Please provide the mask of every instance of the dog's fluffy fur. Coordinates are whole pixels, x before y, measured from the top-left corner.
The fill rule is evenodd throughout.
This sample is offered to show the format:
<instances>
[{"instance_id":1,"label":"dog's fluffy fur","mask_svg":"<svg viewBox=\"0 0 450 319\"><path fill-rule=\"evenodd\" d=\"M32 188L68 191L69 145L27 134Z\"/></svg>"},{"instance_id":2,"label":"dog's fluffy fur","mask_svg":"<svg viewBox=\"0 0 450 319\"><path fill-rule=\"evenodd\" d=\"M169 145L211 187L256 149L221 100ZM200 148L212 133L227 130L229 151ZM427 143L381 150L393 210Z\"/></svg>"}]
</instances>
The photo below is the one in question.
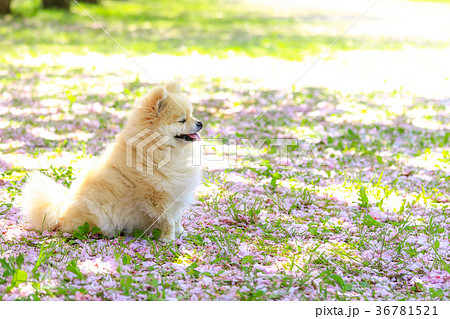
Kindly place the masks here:
<instances>
[{"instance_id":1,"label":"dog's fluffy fur","mask_svg":"<svg viewBox=\"0 0 450 319\"><path fill-rule=\"evenodd\" d=\"M184 230L180 223L183 211L191 204L195 188L200 179L201 173L200 168L192 165L192 143L200 137L195 133L202 129L202 124L192 116L192 106L182 93L178 83L168 83L165 88L155 87L139 106L133 110L125 127L112 144L93 166L76 179L69 190L51 179L39 173L33 173L23 190L22 204L24 213L37 230L55 230L71 233L86 222L101 229L101 234L110 237L117 235L121 232L129 233L136 229L151 231L154 227L161 230L161 241L171 241ZM159 133L146 146L159 145L155 152L141 154L133 145L135 168L139 162L143 170L137 170L126 163L127 141L146 129ZM170 160L160 168L157 164L170 155ZM163 143L158 143L161 138L165 138ZM148 174L148 169L153 170L152 174Z\"/></svg>"}]
</instances>

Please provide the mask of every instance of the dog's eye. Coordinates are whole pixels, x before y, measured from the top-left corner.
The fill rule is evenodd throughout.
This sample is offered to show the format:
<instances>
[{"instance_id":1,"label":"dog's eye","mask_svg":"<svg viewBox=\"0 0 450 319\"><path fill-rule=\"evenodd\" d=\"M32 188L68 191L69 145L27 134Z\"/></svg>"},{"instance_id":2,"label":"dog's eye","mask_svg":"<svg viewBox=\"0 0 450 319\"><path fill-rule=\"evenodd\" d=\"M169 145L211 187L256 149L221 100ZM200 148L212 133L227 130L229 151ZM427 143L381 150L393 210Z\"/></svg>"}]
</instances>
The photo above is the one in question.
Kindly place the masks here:
<instances>
[{"instance_id":1,"label":"dog's eye","mask_svg":"<svg viewBox=\"0 0 450 319\"><path fill-rule=\"evenodd\" d=\"M185 123L186 121L186 119L183 119L178 122L180 123Z\"/></svg>"}]
</instances>

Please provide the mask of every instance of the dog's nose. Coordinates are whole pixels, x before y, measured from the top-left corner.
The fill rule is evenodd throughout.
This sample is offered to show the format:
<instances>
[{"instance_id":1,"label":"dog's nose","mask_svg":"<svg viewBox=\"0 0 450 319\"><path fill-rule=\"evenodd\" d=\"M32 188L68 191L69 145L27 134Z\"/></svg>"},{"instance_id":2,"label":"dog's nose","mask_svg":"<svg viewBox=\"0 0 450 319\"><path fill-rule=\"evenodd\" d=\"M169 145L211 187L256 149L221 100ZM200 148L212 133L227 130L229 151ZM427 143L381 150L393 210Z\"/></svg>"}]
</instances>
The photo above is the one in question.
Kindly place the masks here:
<instances>
[{"instance_id":1,"label":"dog's nose","mask_svg":"<svg viewBox=\"0 0 450 319\"><path fill-rule=\"evenodd\" d=\"M201 121L197 121L199 122L196 122L197 127L201 129L202 127L203 129L203 125Z\"/></svg>"}]
</instances>

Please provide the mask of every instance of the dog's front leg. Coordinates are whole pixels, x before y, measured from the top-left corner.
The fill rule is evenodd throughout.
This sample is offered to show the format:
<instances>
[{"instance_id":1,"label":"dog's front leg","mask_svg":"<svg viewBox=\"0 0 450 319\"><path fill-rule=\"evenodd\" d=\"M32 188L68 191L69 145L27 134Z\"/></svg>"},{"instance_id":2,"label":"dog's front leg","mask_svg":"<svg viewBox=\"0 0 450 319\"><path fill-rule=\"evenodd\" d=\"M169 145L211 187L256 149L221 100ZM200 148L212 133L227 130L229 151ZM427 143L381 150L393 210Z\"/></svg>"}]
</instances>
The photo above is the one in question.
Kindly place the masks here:
<instances>
[{"instance_id":1,"label":"dog's front leg","mask_svg":"<svg viewBox=\"0 0 450 319\"><path fill-rule=\"evenodd\" d=\"M184 227L181 224L182 217L183 213L183 209L179 209L174 215L175 227L175 232L176 236L180 236L185 233Z\"/></svg>"},{"instance_id":2,"label":"dog's front leg","mask_svg":"<svg viewBox=\"0 0 450 319\"><path fill-rule=\"evenodd\" d=\"M181 220L184 209L184 206L179 202L175 202L171 204L167 202L161 202L151 201L149 206L150 206L146 213L152 218L156 219L155 227L151 228L156 228L161 230L160 240L164 242L169 242L175 240L175 236L181 234L184 230L181 224ZM164 208L168 206L168 208Z\"/></svg>"},{"instance_id":3,"label":"dog's front leg","mask_svg":"<svg viewBox=\"0 0 450 319\"><path fill-rule=\"evenodd\" d=\"M161 216L157 223L157 228L161 229L161 233L160 240L165 243L175 240L175 238L176 228L174 219L170 216Z\"/></svg>"},{"instance_id":4,"label":"dog's front leg","mask_svg":"<svg viewBox=\"0 0 450 319\"><path fill-rule=\"evenodd\" d=\"M161 229L161 240L165 242L171 241L175 239L175 236L179 236L184 233L184 229L181 223L182 216L183 210L178 207L174 207L160 218L160 223L158 223L159 229Z\"/></svg>"},{"instance_id":5,"label":"dog's front leg","mask_svg":"<svg viewBox=\"0 0 450 319\"><path fill-rule=\"evenodd\" d=\"M175 232L176 236L181 236L185 234L185 230L183 226L181 224L179 220L175 225Z\"/></svg>"}]
</instances>

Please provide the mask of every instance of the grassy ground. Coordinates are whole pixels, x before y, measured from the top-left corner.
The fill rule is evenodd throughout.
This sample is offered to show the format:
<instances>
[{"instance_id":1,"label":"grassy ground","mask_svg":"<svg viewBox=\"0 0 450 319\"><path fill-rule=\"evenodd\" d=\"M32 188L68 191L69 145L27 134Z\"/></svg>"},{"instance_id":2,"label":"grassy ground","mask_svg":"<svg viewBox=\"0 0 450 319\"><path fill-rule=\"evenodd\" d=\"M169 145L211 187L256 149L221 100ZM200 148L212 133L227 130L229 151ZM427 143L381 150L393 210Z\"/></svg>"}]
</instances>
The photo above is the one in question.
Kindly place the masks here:
<instances>
[{"instance_id":1,"label":"grassy ground","mask_svg":"<svg viewBox=\"0 0 450 319\"><path fill-rule=\"evenodd\" d=\"M152 237L122 236L112 239L103 238L82 227L76 234L39 233L23 220L20 209L20 194L28 172L36 168L68 186L91 158L99 155L124 124L126 113L151 84L148 79L106 61L106 55L119 51L77 8L72 13L40 12L28 18L8 17L2 20L0 50L8 50L0 76L0 297L4 300L99 300L431 300L450 299L450 275L450 101L448 96L426 97L399 87L391 90L347 93L320 86L297 86L273 106L285 89L271 88L245 78L178 74L196 106L196 114L207 126L202 136L217 147L208 149L216 161L222 154L222 144L237 142L237 162L208 161L204 181L196 191L197 200L182 221L189 234L166 246L156 240L158 231ZM254 11L254 19L234 6L224 6L212 2L190 1L189 12L182 14L183 1L168 7L135 1L116 2L104 1L104 7L87 7L134 53L188 53L194 50L224 57L231 48L246 55L270 55L288 59L301 55L308 56L335 40L329 31L315 36L290 37L290 32L305 25L324 24L326 30L333 29L335 21L318 16L305 20L265 13ZM392 45L375 37L361 36L366 40L345 42L335 49L340 52L352 43L361 51L370 42L377 48L400 50L411 43L420 49L422 43L400 40ZM87 68L83 51L99 51L94 68ZM288 157L282 156L274 138L289 142ZM67 58L63 64L57 57L65 52L83 57L77 62ZM52 59L40 60L40 54L51 52ZM42 36L42 41L34 41L36 29ZM262 60L260 66L265 68L270 61ZM267 112L254 124L255 119L263 112ZM217 7L223 15L217 18ZM259 149L258 140L265 141Z\"/></svg>"},{"instance_id":2,"label":"grassy ground","mask_svg":"<svg viewBox=\"0 0 450 319\"><path fill-rule=\"evenodd\" d=\"M283 11L278 13L270 12L266 8L244 5L238 2L210 1L206 0L156 1L152 0L124 1L111 1L105 0L101 6L82 4L120 43L126 43L127 50L133 55L145 55L153 53L182 55L196 52L224 57L231 51L235 54L242 54L254 57L266 55L291 60L298 60L310 55L319 53L330 45L358 14L332 19L317 10L299 11L290 14ZM16 4L16 12L24 14L26 18L12 16L2 21L0 28L3 46L0 50L2 54L27 54L36 55L61 51L84 53L95 51L105 54L122 53L119 47L111 45L111 41L103 32L77 5L73 4L70 13L56 10L34 10L40 1L30 1ZM355 35L345 37L335 45L335 50L376 49L400 49L407 46L427 48L445 46L445 42L418 39L406 37L400 39L387 36L368 37ZM36 30L39 30L39 41L36 41Z\"/></svg>"}]
</instances>

